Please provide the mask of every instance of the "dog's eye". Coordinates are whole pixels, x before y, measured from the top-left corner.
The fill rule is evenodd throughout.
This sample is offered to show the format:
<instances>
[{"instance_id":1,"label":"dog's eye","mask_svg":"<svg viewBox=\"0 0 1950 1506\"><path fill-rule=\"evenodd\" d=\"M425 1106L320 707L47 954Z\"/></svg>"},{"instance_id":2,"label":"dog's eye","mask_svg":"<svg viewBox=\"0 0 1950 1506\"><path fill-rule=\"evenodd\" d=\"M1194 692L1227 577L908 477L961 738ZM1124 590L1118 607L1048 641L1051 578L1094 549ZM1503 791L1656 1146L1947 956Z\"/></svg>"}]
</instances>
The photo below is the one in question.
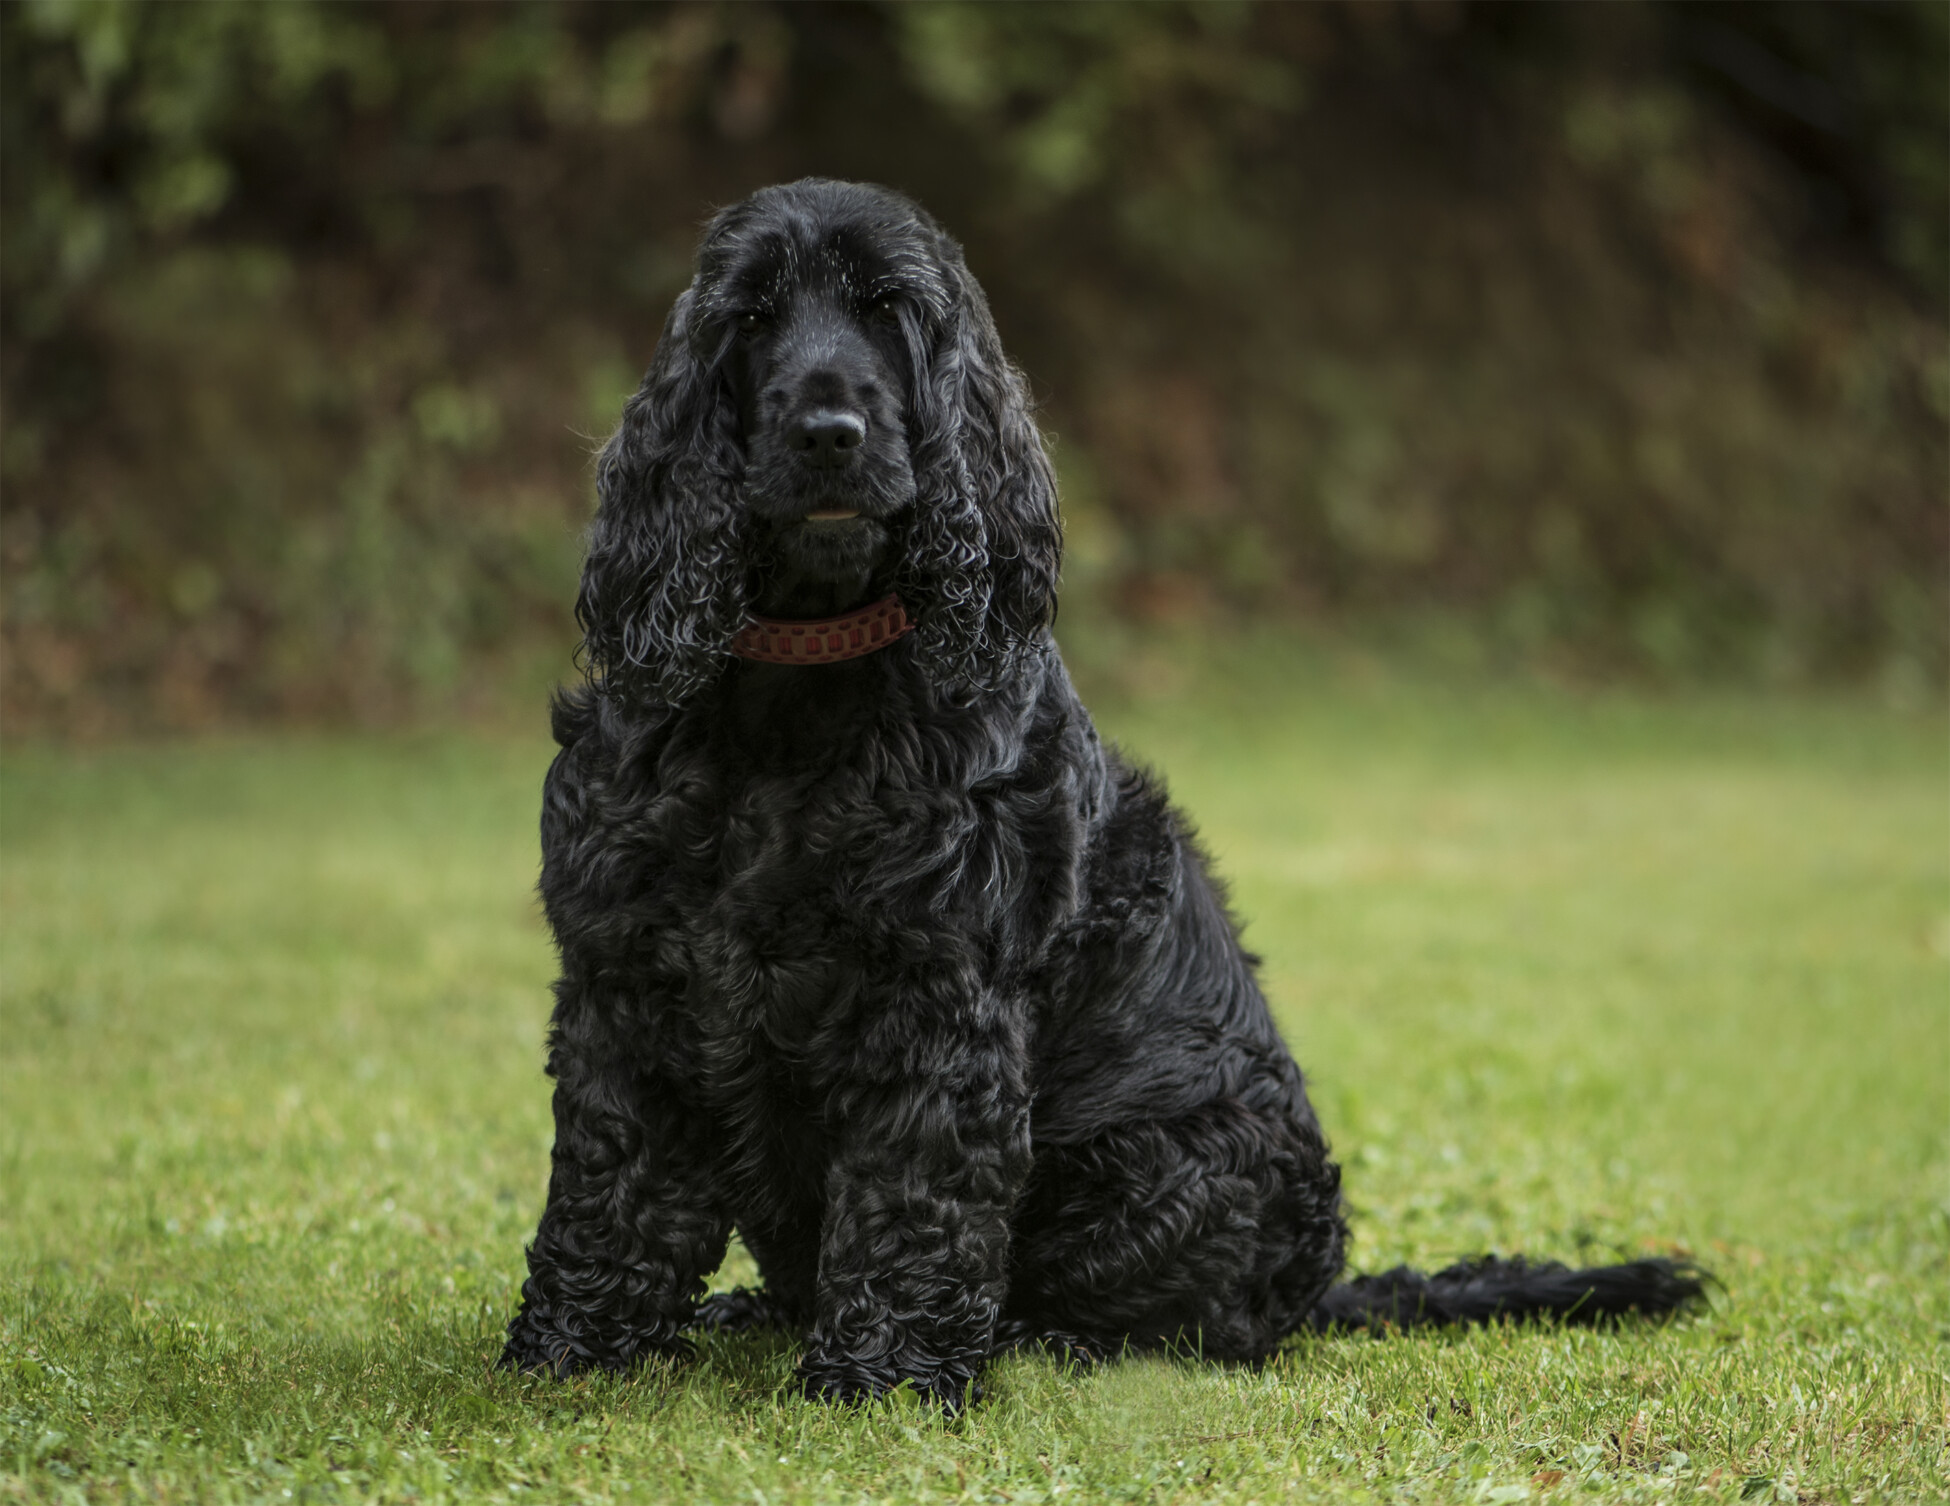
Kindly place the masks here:
<instances>
[{"instance_id":1,"label":"dog's eye","mask_svg":"<svg viewBox=\"0 0 1950 1506\"><path fill-rule=\"evenodd\" d=\"M740 333L749 335L754 334L765 328L768 322L767 316L761 311L746 311L736 317L735 324Z\"/></svg>"},{"instance_id":2,"label":"dog's eye","mask_svg":"<svg viewBox=\"0 0 1950 1506\"><path fill-rule=\"evenodd\" d=\"M878 323L889 325L899 324L899 301L892 295L884 295L872 301L867 310L868 317Z\"/></svg>"}]
</instances>

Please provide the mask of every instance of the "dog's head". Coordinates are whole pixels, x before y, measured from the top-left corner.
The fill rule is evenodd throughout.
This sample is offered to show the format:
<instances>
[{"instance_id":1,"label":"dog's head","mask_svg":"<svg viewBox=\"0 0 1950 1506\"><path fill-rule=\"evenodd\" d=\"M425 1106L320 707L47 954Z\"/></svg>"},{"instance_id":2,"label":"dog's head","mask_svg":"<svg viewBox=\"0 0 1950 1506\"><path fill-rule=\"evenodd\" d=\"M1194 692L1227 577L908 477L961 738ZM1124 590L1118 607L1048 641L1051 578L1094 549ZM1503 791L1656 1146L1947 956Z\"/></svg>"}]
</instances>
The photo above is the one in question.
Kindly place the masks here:
<instances>
[{"instance_id":1,"label":"dog's head","mask_svg":"<svg viewBox=\"0 0 1950 1506\"><path fill-rule=\"evenodd\" d=\"M764 189L714 217L698 250L694 280L669 313L652 366L598 461L599 504L577 606L585 670L608 691L674 705L722 672L734 637L753 607L816 601L831 611L895 588L916 622L917 651L939 685L957 691L993 684L1052 618L1061 541L1052 475L1017 372L1007 362L983 295L955 243L916 205L885 189L823 179Z\"/></svg>"}]
</instances>

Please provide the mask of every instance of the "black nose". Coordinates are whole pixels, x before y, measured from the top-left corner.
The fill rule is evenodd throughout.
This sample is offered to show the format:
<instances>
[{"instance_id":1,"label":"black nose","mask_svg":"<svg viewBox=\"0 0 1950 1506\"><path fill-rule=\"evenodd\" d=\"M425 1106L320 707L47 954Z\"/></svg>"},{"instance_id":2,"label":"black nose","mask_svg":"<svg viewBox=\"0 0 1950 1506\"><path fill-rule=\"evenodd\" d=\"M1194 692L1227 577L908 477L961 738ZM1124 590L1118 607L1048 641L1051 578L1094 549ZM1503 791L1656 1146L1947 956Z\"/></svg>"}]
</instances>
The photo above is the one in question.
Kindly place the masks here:
<instances>
[{"instance_id":1,"label":"black nose","mask_svg":"<svg viewBox=\"0 0 1950 1506\"><path fill-rule=\"evenodd\" d=\"M866 423L862 417L849 412L821 409L800 416L790 422L786 436L788 448L800 453L802 459L817 465L842 464L866 437Z\"/></svg>"}]
</instances>

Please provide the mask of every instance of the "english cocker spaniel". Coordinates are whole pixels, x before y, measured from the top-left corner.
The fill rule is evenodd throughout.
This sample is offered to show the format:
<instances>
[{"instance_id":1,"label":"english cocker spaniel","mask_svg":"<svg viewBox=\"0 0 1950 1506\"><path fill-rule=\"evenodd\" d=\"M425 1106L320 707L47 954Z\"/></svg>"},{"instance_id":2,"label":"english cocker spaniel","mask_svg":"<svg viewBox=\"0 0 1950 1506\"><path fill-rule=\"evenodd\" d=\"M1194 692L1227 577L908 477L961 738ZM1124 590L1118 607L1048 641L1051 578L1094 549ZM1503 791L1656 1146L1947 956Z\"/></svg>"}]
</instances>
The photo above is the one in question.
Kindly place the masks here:
<instances>
[{"instance_id":1,"label":"english cocker spaniel","mask_svg":"<svg viewBox=\"0 0 1950 1506\"><path fill-rule=\"evenodd\" d=\"M806 1333L800 1378L810 1394L844 1400L909 1385L953 1408L973 1396L984 1359L1006 1345L1045 1342L1085 1358L1182 1343L1209 1357L1256 1360L1300 1329L1546 1314L1573 1321L1669 1312L1700 1293L1699 1272L1658 1259L1590 1271L1485 1259L1425 1277L1403 1270L1344 1284L1340 1175L1217 886L1161 785L1101 743L1050 638L1061 543L1054 478L1023 390L959 248L919 207L880 187L812 179L760 191L712 220L645 379L599 459L599 496L577 608L587 682L557 698L542 821L542 891L562 962L548 1052L556 1128L551 1181L503 1364L562 1375L688 1352L687 1329L775 1322ZM735 1227L757 1260L764 1287L699 1302Z\"/></svg>"}]
</instances>

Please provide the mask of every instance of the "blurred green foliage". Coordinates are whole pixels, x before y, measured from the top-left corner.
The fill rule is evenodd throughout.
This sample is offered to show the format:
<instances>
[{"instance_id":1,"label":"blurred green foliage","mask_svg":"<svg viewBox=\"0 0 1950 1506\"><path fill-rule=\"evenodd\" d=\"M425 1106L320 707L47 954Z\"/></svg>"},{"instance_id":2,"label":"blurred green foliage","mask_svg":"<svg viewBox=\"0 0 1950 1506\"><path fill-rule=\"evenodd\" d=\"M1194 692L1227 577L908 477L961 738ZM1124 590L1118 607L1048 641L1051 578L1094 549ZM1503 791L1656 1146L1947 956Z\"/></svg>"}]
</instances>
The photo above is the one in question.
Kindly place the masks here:
<instances>
[{"instance_id":1,"label":"blurred green foliage","mask_svg":"<svg viewBox=\"0 0 1950 1506\"><path fill-rule=\"evenodd\" d=\"M288 716L377 720L488 701L562 671L591 448L646 361L704 213L762 183L814 172L887 181L922 198L963 238L1057 436L1072 530L1071 619L1406 621L1456 655L1594 672L1793 680L1874 676L1899 698L1935 693L1945 666L1949 12L1941 5L980 4L326 4L30 0L0 8L1 563L7 724L77 730Z\"/></svg>"}]
</instances>

